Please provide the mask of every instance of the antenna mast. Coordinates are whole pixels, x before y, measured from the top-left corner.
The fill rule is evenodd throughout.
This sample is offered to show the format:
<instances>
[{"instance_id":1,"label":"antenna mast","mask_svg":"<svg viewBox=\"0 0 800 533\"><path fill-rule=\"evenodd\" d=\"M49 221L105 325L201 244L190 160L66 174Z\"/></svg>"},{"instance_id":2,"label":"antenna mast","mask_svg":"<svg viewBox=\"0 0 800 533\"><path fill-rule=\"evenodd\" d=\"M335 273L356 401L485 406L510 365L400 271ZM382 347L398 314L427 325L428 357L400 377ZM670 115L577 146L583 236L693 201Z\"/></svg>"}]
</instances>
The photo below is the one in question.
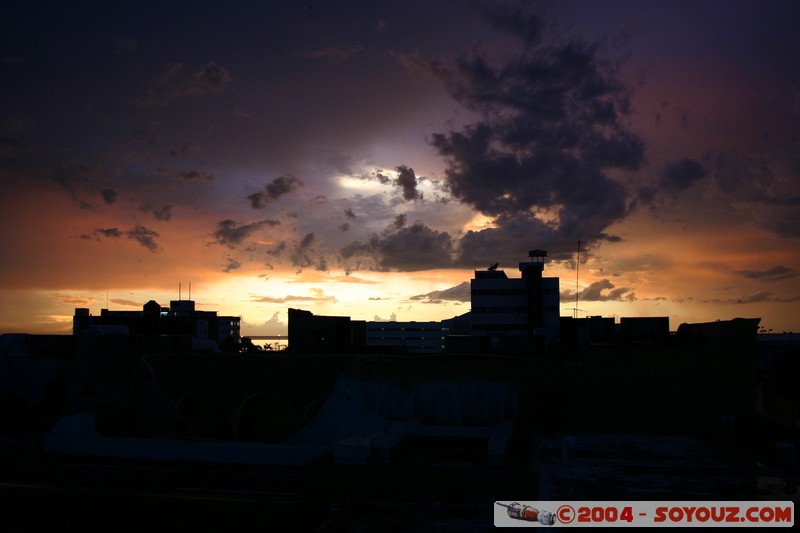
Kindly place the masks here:
<instances>
[{"instance_id":1,"label":"antenna mast","mask_svg":"<svg viewBox=\"0 0 800 533\"><path fill-rule=\"evenodd\" d=\"M574 318L578 317L579 290L579 276L580 254L581 241L580 228L579 224L578 233L578 245L577 249L576 270L576 282L575 301Z\"/></svg>"}]
</instances>

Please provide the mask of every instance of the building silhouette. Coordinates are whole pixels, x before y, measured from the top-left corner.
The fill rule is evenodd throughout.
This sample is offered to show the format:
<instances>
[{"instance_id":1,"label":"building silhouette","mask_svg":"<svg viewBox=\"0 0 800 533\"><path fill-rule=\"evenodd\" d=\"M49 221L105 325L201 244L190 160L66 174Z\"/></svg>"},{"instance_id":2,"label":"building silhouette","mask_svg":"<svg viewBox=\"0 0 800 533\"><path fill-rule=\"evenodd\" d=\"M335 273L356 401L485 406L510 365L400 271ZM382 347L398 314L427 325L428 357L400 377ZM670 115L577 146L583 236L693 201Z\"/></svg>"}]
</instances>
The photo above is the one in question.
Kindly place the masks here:
<instances>
[{"instance_id":1,"label":"building silhouette","mask_svg":"<svg viewBox=\"0 0 800 533\"><path fill-rule=\"evenodd\" d=\"M468 314L441 321L416 322L392 321L374 321L366 322L366 345L372 348L388 349L395 348L412 353L432 353L445 351L448 338L456 335L469 333Z\"/></svg>"},{"instance_id":2,"label":"building silhouette","mask_svg":"<svg viewBox=\"0 0 800 533\"><path fill-rule=\"evenodd\" d=\"M542 277L547 251L535 250L528 253L531 260L519 263L520 278L511 278L495 264L484 270L475 270L471 285L471 312L439 322L393 321L353 321L348 317L315 316L308 311L289 309L289 347L291 351L306 352L359 351L366 348L372 351L392 351L413 353L458 352L479 352L544 353L557 347L559 335L559 277Z\"/></svg>"},{"instance_id":3,"label":"building silhouette","mask_svg":"<svg viewBox=\"0 0 800 533\"><path fill-rule=\"evenodd\" d=\"M470 335L487 337L492 351L542 351L557 344L559 333L559 317L560 311L559 278L555 277L543 278L543 271L547 253L543 250L534 250L529 252L530 261L519 263L520 278L509 278L503 270L499 270L496 263L485 270L476 270L471 285Z\"/></svg>"},{"instance_id":4,"label":"building silhouette","mask_svg":"<svg viewBox=\"0 0 800 533\"><path fill-rule=\"evenodd\" d=\"M363 321L352 321L350 317L338 316L322 316L314 315L310 311L288 308L288 326L289 350L296 352L351 352L356 347L364 345L364 334Z\"/></svg>"},{"instance_id":5,"label":"building silhouette","mask_svg":"<svg viewBox=\"0 0 800 533\"><path fill-rule=\"evenodd\" d=\"M194 300L172 300L169 307L163 307L153 299L144 304L141 311L116 311L101 309L100 315L91 315L89 308L76 308L73 320L73 335L77 340L78 353L181 352L196 350L213 351L227 348L231 351L237 351L240 343L240 316L219 316L216 311L197 311Z\"/></svg>"}]
</instances>

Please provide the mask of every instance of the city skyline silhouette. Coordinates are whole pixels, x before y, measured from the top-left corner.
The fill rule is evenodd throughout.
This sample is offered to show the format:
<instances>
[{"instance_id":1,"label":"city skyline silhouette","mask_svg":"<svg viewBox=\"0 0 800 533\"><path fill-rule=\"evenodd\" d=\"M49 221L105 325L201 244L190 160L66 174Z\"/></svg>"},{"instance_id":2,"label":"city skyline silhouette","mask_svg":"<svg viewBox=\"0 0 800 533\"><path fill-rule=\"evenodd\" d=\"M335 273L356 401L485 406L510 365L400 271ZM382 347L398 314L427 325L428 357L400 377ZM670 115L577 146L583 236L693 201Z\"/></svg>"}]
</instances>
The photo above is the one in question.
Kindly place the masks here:
<instances>
[{"instance_id":1,"label":"city skyline silhouette","mask_svg":"<svg viewBox=\"0 0 800 533\"><path fill-rule=\"evenodd\" d=\"M199 306L243 318L243 335L285 334L288 307L306 308L319 315L343 314L362 320L442 320L468 311L471 272L496 263L509 270L531 246L549 250L548 271L562 279L562 316L670 316L674 324L759 316L766 331L798 331L795 309L800 299L798 128L798 34L791 25L799 8L794 2L705 2L701 5L582 2L480 4L354 1L318 4L268 3L185 9L153 3L78 8L9 3L2 8L3 32L0 179L3 188L0 332L68 333L74 307L136 309L149 300L175 300L178 284L192 282Z\"/></svg>"}]
</instances>

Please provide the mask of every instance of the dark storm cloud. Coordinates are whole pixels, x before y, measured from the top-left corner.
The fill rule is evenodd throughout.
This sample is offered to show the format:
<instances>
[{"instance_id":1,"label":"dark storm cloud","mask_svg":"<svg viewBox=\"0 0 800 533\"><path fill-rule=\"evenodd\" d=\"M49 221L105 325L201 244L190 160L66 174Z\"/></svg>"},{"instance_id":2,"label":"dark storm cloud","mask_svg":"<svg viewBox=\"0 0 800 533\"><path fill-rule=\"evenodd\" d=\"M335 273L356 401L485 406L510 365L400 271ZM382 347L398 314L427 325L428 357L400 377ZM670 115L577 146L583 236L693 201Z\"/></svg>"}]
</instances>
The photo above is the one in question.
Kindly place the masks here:
<instances>
[{"instance_id":1,"label":"dark storm cloud","mask_svg":"<svg viewBox=\"0 0 800 533\"><path fill-rule=\"evenodd\" d=\"M382 271L388 270L413 271L434 268L445 268L453 266L452 256L454 248L453 240L448 233L434 230L419 222L388 235L380 236L373 234L367 242L355 241L340 249L340 254L346 263L358 261L371 265L372 269Z\"/></svg>"},{"instance_id":2,"label":"dark storm cloud","mask_svg":"<svg viewBox=\"0 0 800 533\"><path fill-rule=\"evenodd\" d=\"M531 215L526 213L498 219L497 227L476 231L470 230L463 235L460 240L456 264L463 267L488 265L498 261L502 264L517 266L518 262L528 260L528 251L534 249L543 249L548 251L548 260L570 260L577 249L577 234L564 236L561 232ZM584 242L613 241L616 237L601 233L589 235L584 228L582 238Z\"/></svg>"},{"instance_id":3,"label":"dark storm cloud","mask_svg":"<svg viewBox=\"0 0 800 533\"><path fill-rule=\"evenodd\" d=\"M665 165L660 184L661 189L672 191L679 191L687 189L696 182L708 176L708 173L702 163L693 159L685 158L680 161L673 163L669 163Z\"/></svg>"},{"instance_id":4,"label":"dark storm cloud","mask_svg":"<svg viewBox=\"0 0 800 533\"><path fill-rule=\"evenodd\" d=\"M101 191L101 195L105 203L109 205L113 204L119 194L115 190L111 189L105 189Z\"/></svg>"},{"instance_id":5,"label":"dark storm cloud","mask_svg":"<svg viewBox=\"0 0 800 533\"><path fill-rule=\"evenodd\" d=\"M413 169L404 165L399 165L396 169L398 176L394 183L402 190L403 197L405 200L410 201L422 199L422 195L417 189L417 178Z\"/></svg>"},{"instance_id":6,"label":"dark storm cloud","mask_svg":"<svg viewBox=\"0 0 800 533\"><path fill-rule=\"evenodd\" d=\"M765 281L778 281L797 277L800 273L791 268L781 265L765 270L751 270L735 271L734 273L743 277Z\"/></svg>"},{"instance_id":7,"label":"dark storm cloud","mask_svg":"<svg viewBox=\"0 0 800 533\"><path fill-rule=\"evenodd\" d=\"M445 268L453 265L451 255L453 248L453 240L447 232L440 232L418 222L386 237L379 244L383 267L401 270L424 270L430 268Z\"/></svg>"},{"instance_id":8,"label":"dark storm cloud","mask_svg":"<svg viewBox=\"0 0 800 533\"><path fill-rule=\"evenodd\" d=\"M241 267L241 263L233 257L228 257L227 262L223 270L223 271L227 273L238 269Z\"/></svg>"},{"instance_id":9,"label":"dark storm cloud","mask_svg":"<svg viewBox=\"0 0 800 533\"><path fill-rule=\"evenodd\" d=\"M230 219L217 222L217 229L212 235L218 244L233 248L239 245L248 237L256 231L263 228L276 226L281 223L276 220L267 219L247 224L240 224Z\"/></svg>"},{"instance_id":10,"label":"dark storm cloud","mask_svg":"<svg viewBox=\"0 0 800 533\"><path fill-rule=\"evenodd\" d=\"M316 246L319 240L315 232L308 232L294 248L291 253L290 258L292 265L298 267L298 273L302 268L314 266L317 270L324 271L329 271L327 257L316 252Z\"/></svg>"},{"instance_id":11,"label":"dark storm cloud","mask_svg":"<svg viewBox=\"0 0 800 533\"><path fill-rule=\"evenodd\" d=\"M369 179L376 179L380 183L384 185L391 183L391 178L385 174L384 174L382 170L378 170L373 175L366 177Z\"/></svg>"},{"instance_id":12,"label":"dark storm cloud","mask_svg":"<svg viewBox=\"0 0 800 533\"><path fill-rule=\"evenodd\" d=\"M339 225L338 228L340 231L345 232L350 230L350 224L348 223L343 223Z\"/></svg>"},{"instance_id":13,"label":"dark storm cloud","mask_svg":"<svg viewBox=\"0 0 800 533\"><path fill-rule=\"evenodd\" d=\"M630 111L629 90L621 80L617 65L600 57L600 45L574 38L554 43L543 42L540 31L541 22L533 15L491 5L484 11L493 23L522 39L524 47L519 54L498 63L476 51L461 56L454 65L405 56L402 61L439 79L457 101L480 116L480 120L456 131L431 135L430 144L447 160L446 179L452 195L488 215L511 220L517 215L543 209L556 213L557 221L552 232L564 236L576 235L579 223L589 235L598 235L611 224L628 216L627 191L607 174L612 170L635 171L643 161L643 141L628 128L627 116Z\"/></svg>"},{"instance_id":14,"label":"dark storm cloud","mask_svg":"<svg viewBox=\"0 0 800 533\"><path fill-rule=\"evenodd\" d=\"M357 217L356 216L352 209L348 208L349 209L345 209L344 213L347 218L350 219L354 219Z\"/></svg>"},{"instance_id":15,"label":"dark storm cloud","mask_svg":"<svg viewBox=\"0 0 800 533\"><path fill-rule=\"evenodd\" d=\"M193 170L189 171L184 171L179 169L168 167L159 167L158 171L162 176L179 179L186 181L206 180L209 181L214 179L214 175L210 173L206 172Z\"/></svg>"},{"instance_id":16,"label":"dark storm cloud","mask_svg":"<svg viewBox=\"0 0 800 533\"><path fill-rule=\"evenodd\" d=\"M743 296L737 300L735 302L743 304L763 302L765 301L769 301L773 298L769 292L759 292L751 295ZM729 303L735 303L732 299Z\"/></svg>"},{"instance_id":17,"label":"dark storm cloud","mask_svg":"<svg viewBox=\"0 0 800 533\"><path fill-rule=\"evenodd\" d=\"M145 204L139 207L140 211L150 213L153 215L156 220L163 221L167 221L171 219L173 205L165 205L158 207L149 204Z\"/></svg>"},{"instance_id":18,"label":"dark storm cloud","mask_svg":"<svg viewBox=\"0 0 800 533\"><path fill-rule=\"evenodd\" d=\"M775 161L763 154L752 154L735 149L724 150L705 156L702 162L689 158L684 158L678 161L665 163L659 179L655 184L641 186L638 191L638 198L645 204L657 205L661 193L677 193L685 190L697 183L707 179L719 195L716 200L724 199L725 203L757 203L778 206L788 205L785 197L777 196L773 191L780 179L774 169ZM778 233L783 233L775 228L777 222L787 219L782 214L764 222L765 226Z\"/></svg>"},{"instance_id":19,"label":"dark storm cloud","mask_svg":"<svg viewBox=\"0 0 800 533\"><path fill-rule=\"evenodd\" d=\"M267 250L267 254L268 254L274 257L278 257L284 252L287 247L286 241L281 241L271 248Z\"/></svg>"},{"instance_id":20,"label":"dark storm cloud","mask_svg":"<svg viewBox=\"0 0 800 533\"><path fill-rule=\"evenodd\" d=\"M49 176L67 195L71 200L77 204L80 209L85 210L95 209L95 207L90 201L86 200L86 196L94 196L97 190L90 187L95 183L103 181L106 177L104 172L99 166L81 161L72 161L61 165L49 171ZM105 196L102 190L101 194L105 202Z\"/></svg>"},{"instance_id":21,"label":"dark storm cloud","mask_svg":"<svg viewBox=\"0 0 800 533\"><path fill-rule=\"evenodd\" d=\"M153 253L157 252L160 248L157 244L155 240L160 234L141 225L136 225L135 227L125 232L125 235Z\"/></svg>"},{"instance_id":22,"label":"dark storm cloud","mask_svg":"<svg viewBox=\"0 0 800 533\"><path fill-rule=\"evenodd\" d=\"M147 107L163 107L178 99L186 97L199 97L214 93L220 93L226 91L231 82L231 74L227 69L218 66L212 61L207 63L192 73L187 73L182 63L172 63L155 79L155 88L148 90L144 96L136 100L138 104Z\"/></svg>"},{"instance_id":23,"label":"dark storm cloud","mask_svg":"<svg viewBox=\"0 0 800 533\"><path fill-rule=\"evenodd\" d=\"M407 214L398 214L393 222L388 228L391 232L391 230L398 230L402 228L406 225L407 221Z\"/></svg>"},{"instance_id":24,"label":"dark storm cloud","mask_svg":"<svg viewBox=\"0 0 800 533\"><path fill-rule=\"evenodd\" d=\"M638 199L645 204L653 204L658 196L658 190L655 186L646 185L638 188L636 192Z\"/></svg>"},{"instance_id":25,"label":"dark storm cloud","mask_svg":"<svg viewBox=\"0 0 800 533\"><path fill-rule=\"evenodd\" d=\"M108 238L117 238L121 236L121 232L118 228L114 227L115 228L108 228L106 229L102 228L98 228L93 231L93 235L98 236L102 236Z\"/></svg>"},{"instance_id":26,"label":"dark storm cloud","mask_svg":"<svg viewBox=\"0 0 800 533\"><path fill-rule=\"evenodd\" d=\"M304 185L301 180L291 175L274 178L263 190L248 196L247 198L251 203L252 209L260 209L281 197Z\"/></svg>"},{"instance_id":27,"label":"dark storm cloud","mask_svg":"<svg viewBox=\"0 0 800 533\"><path fill-rule=\"evenodd\" d=\"M434 291L425 294L413 296L409 299L426 303L439 303L442 301L448 301L469 302L471 299L471 289L470 282L465 281L458 285L444 290Z\"/></svg>"},{"instance_id":28,"label":"dark storm cloud","mask_svg":"<svg viewBox=\"0 0 800 533\"><path fill-rule=\"evenodd\" d=\"M314 242L315 238L315 233L312 232L305 235L298 245L298 249L303 249L307 248Z\"/></svg>"},{"instance_id":29,"label":"dark storm cloud","mask_svg":"<svg viewBox=\"0 0 800 533\"><path fill-rule=\"evenodd\" d=\"M391 184L400 189L403 197L406 201L422 200L424 196L418 190L418 184L420 180L427 179L422 177L417 177L413 169L405 165L400 165L394 168L398 177L392 178L382 169L378 169L370 174L361 175L361 179L373 181L376 181L382 185L387 185Z\"/></svg>"},{"instance_id":30,"label":"dark storm cloud","mask_svg":"<svg viewBox=\"0 0 800 533\"><path fill-rule=\"evenodd\" d=\"M379 269L380 259L377 255L378 252L377 247L379 239L377 235L372 235L368 242L354 241L342 247L339 252L345 263L356 263L355 271L359 269L363 259L370 259L375 270ZM353 269L346 267L348 274Z\"/></svg>"}]
</instances>

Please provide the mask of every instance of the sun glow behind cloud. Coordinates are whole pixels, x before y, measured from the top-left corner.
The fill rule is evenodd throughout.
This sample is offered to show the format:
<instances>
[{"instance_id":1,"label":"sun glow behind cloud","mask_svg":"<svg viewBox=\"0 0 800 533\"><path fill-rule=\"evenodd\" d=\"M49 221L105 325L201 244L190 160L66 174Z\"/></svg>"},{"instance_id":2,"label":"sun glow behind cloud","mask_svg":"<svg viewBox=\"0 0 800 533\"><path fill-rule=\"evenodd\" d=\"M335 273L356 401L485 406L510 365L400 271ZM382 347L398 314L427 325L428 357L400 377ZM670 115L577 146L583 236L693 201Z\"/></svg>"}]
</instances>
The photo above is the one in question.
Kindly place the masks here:
<instances>
[{"instance_id":1,"label":"sun glow behind cloud","mask_svg":"<svg viewBox=\"0 0 800 533\"><path fill-rule=\"evenodd\" d=\"M462 231L480 231L482 230L496 228L494 217L490 217L485 215L481 213L477 213L463 226Z\"/></svg>"},{"instance_id":2,"label":"sun glow behind cloud","mask_svg":"<svg viewBox=\"0 0 800 533\"><path fill-rule=\"evenodd\" d=\"M337 185L342 188L346 192L355 192L363 194L378 194L385 191L385 187L381 185L378 181L367 179L362 177L346 175L340 175L333 178Z\"/></svg>"}]
</instances>

